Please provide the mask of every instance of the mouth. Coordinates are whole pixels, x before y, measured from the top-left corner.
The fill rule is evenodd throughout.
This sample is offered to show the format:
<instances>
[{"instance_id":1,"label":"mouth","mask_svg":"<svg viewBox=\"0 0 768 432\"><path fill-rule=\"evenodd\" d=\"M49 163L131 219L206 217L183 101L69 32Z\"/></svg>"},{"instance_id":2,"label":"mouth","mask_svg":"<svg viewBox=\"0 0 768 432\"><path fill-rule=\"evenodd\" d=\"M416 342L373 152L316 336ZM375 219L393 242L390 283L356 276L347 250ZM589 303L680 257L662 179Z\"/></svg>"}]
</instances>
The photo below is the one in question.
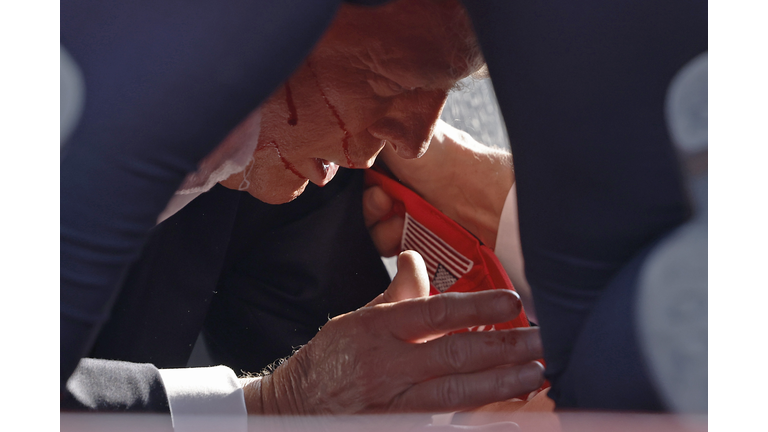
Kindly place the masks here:
<instances>
[{"instance_id":1,"label":"mouth","mask_svg":"<svg viewBox=\"0 0 768 432\"><path fill-rule=\"evenodd\" d=\"M338 171L339 165L333 162L318 158L314 158L313 161L310 175L307 176L308 180L321 187L331 181Z\"/></svg>"}]
</instances>

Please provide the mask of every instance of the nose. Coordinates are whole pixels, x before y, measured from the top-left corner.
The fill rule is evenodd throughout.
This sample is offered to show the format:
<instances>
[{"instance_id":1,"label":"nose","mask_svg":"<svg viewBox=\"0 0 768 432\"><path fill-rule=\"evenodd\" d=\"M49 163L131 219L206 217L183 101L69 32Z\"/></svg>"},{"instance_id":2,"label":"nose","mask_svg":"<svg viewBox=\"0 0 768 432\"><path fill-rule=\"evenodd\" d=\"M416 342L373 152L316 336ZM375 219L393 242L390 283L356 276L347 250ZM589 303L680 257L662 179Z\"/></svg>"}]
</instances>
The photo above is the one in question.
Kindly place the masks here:
<instances>
[{"instance_id":1,"label":"nose","mask_svg":"<svg viewBox=\"0 0 768 432\"><path fill-rule=\"evenodd\" d=\"M391 143L400 157L408 159L418 158L427 150L434 131L435 124L440 116L447 97L447 92L440 90L422 90L418 89L396 97L386 115L367 128L372 136Z\"/></svg>"}]
</instances>

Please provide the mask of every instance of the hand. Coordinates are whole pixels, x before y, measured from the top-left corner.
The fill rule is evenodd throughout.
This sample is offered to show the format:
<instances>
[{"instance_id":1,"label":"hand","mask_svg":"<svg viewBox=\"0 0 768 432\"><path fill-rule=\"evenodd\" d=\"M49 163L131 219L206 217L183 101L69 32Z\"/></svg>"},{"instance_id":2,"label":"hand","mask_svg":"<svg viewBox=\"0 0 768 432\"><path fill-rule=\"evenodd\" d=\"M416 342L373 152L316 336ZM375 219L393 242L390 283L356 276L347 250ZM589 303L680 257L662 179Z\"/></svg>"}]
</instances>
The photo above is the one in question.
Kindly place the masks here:
<instances>
[{"instance_id":1,"label":"hand","mask_svg":"<svg viewBox=\"0 0 768 432\"><path fill-rule=\"evenodd\" d=\"M488 147L475 141L470 135L438 120L428 151L420 159L403 159L388 145L381 151L380 158L397 178L445 214L478 237L484 244L494 249L501 214L507 195L515 180L511 155L506 152ZM375 242L380 251L389 251L396 221L388 220L386 225L379 226L378 220L389 212L381 212L388 204L380 195L385 193L378 188L370 188L364 196L364 213Z\"/></svg>"},{"instance_id":2,"label":"hand","mask_svg":"<svg viewBox=\"0 0 768 432\"><path fill-rule=\"evenodd\" d=\"M398 275L385 293L365 307L330 320L310 342L268 376L248 382L244 387L247 410L252 414L345 414L395 412L447 412L475 407L521 395L540 387L544 381L542 365L533 360L543 357L538 329L533 328L488 332L471 332L445 336L447 332L477 325L488 325L510 320L520 314L520 299L512 291L500 290L471 293L453 293L427 297L428 283L423 260L414 252L405 252L399 258Z\"/></svg>"},{"instance_id":3,"label":"hand","mask_svg":"<svg viewBox=\"0 0 768 432\"><path fill-rule=\"evenodd\" d=\"M400 243L405 223L404 218L397 214L395 214L387 220L382 219L392 211L393 205L393 201L385 191L379 186L373 186L366 189L363 194L363 213L365 224L376 248L381 256L386 257L390 257L396 255L400 250Z\"/></svg>"}]
</instances>

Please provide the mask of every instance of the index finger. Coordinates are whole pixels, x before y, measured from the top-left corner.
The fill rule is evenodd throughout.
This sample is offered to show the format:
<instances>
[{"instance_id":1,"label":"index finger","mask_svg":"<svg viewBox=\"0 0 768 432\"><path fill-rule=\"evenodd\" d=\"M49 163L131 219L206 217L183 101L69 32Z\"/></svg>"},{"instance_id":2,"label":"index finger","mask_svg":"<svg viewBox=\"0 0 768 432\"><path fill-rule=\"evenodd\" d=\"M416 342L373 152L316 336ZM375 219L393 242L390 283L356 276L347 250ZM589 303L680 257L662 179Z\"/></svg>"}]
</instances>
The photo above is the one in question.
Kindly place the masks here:
<instances>
[{"instance_id":1,"label":"index finger","mask_svg":"<svg viewBox=\"0 0 768 432\"><path fill-rule=\"evenodd\" d=\"M363 213L365 225L368 228L374 225L392 211L393 202L391 198L380 186L371 186L363 192Z\"/></svg>"},{"instance_id":2,"label":"index finger","mask_svg":"<svg viewBox=\"0 0 768 432\"><path fill-rule=\"evenodd\" d=\"M379 324L398 339L406 341L419 341L441 336L449 332L479 325L490 325L508 321L517 317L521 311L520 297L511 290L502 289L468 293L446 293L429 297L409 300L390 304L376 306L382 311Z\"/></svg>"}]
</instances>

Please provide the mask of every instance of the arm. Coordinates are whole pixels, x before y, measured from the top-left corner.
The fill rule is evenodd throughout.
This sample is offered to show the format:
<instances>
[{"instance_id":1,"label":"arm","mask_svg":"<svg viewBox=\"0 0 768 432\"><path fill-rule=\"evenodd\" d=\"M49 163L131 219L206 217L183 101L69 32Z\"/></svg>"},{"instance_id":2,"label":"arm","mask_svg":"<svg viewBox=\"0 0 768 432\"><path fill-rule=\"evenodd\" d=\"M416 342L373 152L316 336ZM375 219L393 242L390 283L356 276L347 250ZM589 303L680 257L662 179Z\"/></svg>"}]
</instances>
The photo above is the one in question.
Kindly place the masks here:
<instances>
[{"instance_id":1,"label":"arm","mask_svg":"<svg viewBox=\"0 0 768 432\"><path fill-rule=\"evenodd\" d=\"M179 432L198 429L200 421L210 422L208 426L233 431L247 431L247 421L242 389L232 370L222 366L207 368L173 369L158 369L151 364L84 358L80 362L61 395L60 410L66 411L135 412L169 414L167 429ZM207 418L200 417L208 414Z\"/></svg>"},{"instance_id":2,"label":"arm","mask_svg":"<svg viewBox=\"0 0 768 432\"><path fill-rule=\"evenodd\" d=\"M64 411L83 411L88 410L111 411L134 411L164 413L170 413L167 396L158 369L150 364L143 364L85 358L81 360L61 395L60 407Z\"/></svg>"},{"instance_id":3,"label":"arm","mask_svg":"<svg viewBox=\"0 0 768 432\"><path fill-rule=\"evenodd\" d=\"M195 2L180 10L169 4L159 9L153 2L127 2L118 8L88 1L61 4L61 43L82 72L85 91L82 115L62 148L60 179L61 185L60 390L106 320L127 264L135 257L164 207L187 173L195 170L198 162L261 101L298 65L333 17L337 1L313 2L311 12L304 2L261 3L241 2L224 9L214 2ZM280 37L281 30L295 37Z\"/></svg>"},{"instance_id":4,"label":"arm","mask_svg":"<svg viewBox=\"0 0 768 432\"><path fill-rule=\"evenodd\" d=\"M201 394L198 380L183 370L158 370L151 365L86 359L68 384L66 397L62 397L62 409L135 410L168 412L167 394L175 428L182 429L187 420L178 416L202 412L236 414L244 399L248 414L345 414L383 412L432 412L453 411L511 398L538 388L543 381L543 367L535 361L543 355L537 329L520 329L492 332L474 332L443 336L448 332L466 327L507 321L520 313L520 300L515 294L504 290L428 297L428 283L425 266L418 254L407 252L400 255L398 274L385 292L363 308L332 319L313 340L267 377L235 381L229 370L231 391ZM223 421L239 422L236 416Z\"/></svg>"}]
</instances>

